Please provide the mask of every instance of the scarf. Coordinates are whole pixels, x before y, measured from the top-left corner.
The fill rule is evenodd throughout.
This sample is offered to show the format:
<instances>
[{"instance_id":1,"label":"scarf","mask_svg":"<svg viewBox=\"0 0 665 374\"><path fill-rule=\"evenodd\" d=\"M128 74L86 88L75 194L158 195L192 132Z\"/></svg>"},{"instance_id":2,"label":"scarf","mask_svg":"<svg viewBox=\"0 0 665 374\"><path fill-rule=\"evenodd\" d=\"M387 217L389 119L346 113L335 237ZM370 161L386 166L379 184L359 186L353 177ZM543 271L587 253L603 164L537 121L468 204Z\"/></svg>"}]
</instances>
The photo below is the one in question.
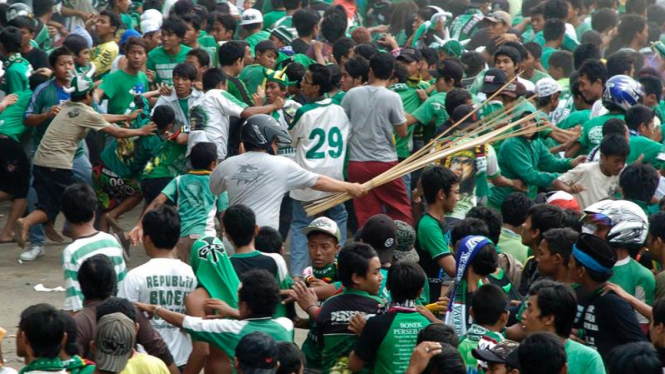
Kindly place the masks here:
<instances>
[{"instance_id":1,"label":"scarf","mask_svg":"<svg viewBox=\"0 0 665 374\"><path fill-rule=\"evenodd\" d=\"M458 336L465 335L467 326L466 305L466 296L467 286L464 277L467 271L468 266L473 263L474 258L482 247L488 244L492 244L490 240L483 236L468 236L463 238L457 249L456 260L456 273L452 291L453 299L450 300L445 319L446 324L452 326Z\"/></svg>"},{"instance_id":2,"label":"scarf","mask_svg":"<svg viewBox=\"0 0 665 374\"><path fill-rule=\"evenodd\" d=\"M65 374L67 373L60 358L56 357L57 358L40 358L36 359L26 366L19 371L19 374L29 373L36 374L46 373L51 374Z\"/></svg>"}]
</instances>

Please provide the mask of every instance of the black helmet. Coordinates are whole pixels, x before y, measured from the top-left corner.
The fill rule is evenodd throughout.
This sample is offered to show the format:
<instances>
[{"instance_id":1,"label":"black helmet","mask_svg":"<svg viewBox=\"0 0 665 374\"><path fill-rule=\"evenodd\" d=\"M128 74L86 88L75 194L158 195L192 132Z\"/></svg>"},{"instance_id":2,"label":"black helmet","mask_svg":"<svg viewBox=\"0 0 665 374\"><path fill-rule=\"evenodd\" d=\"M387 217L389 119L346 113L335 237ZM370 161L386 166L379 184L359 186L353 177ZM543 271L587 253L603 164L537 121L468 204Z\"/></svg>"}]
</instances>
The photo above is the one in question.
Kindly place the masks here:
<instances>
[{"instance_id":1,"label":"black helmet","mask_svg":"<svg viewBox=\"0 0 665 374\"><path fill-rule=\"evenodd\" d=\"M276 139L278 144L283 146L291 144L292 139L289 133L281 127L277 121L271 116L263 114L257 114L248 118L241 131L241 139L244 144L263 149L269 149L273 140Z\"/></svg>"}]
</instances>

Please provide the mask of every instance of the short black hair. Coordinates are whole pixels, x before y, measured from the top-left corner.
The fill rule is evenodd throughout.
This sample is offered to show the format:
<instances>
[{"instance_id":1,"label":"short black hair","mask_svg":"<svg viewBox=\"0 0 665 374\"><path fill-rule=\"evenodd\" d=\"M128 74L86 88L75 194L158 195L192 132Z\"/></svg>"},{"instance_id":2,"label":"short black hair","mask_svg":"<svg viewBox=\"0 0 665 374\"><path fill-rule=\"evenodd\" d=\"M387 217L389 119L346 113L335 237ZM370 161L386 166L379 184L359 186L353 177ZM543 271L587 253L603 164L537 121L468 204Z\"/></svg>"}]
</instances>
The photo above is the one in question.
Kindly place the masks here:
<instances>
[{"instance_id":1,"label":"short black hair","mask_svg":"<svg viewBox=\"0 0 665 374\"><path fill-rule=\"evenodd\" d=\"M459 338L456 333L454 329L450 326L445 324L430 324L419 332L417 338L417 344L427 341L428 342L434 342L445 343L450 345L454 347L458 347L459 343Z\"/></svg>"},{"instance_id":2,"label":"short black hair","mask_svg":"<svg viewBox=\"0 0 665 374\"><path fill-rule=\"evenodd\" d=\"M592 29L600 33L602 33L615 27L616 27L619 21L617 13L612 9L607 8L598 9L592 13L591 18L591 23Z\"/></svg>"},{"instance_id":3,"label":"short black hair","mask_svg":"<svg viewBox=\"0 0 665 374\"><path fill-rule=\"evenodd\" d=\"M646 96L647 95L654 94L658 102L660 102L662 95L663 85L661 79L658 77L650 75L644 75L639 78L639 83L641 83Z\"/></svg>"},{"instance_id":4,"label":"short black hair","mask_svg":"<svg viewBox=\"0 0 665 374\"><path fill-rule=\"evenodd\" d=\"M334 64L330 64L325 67L330 71L331 78L330 80L331 88L330 86L330 91L334 90L342 88L341 87L341 80L342 76L340 67Z\"/></svg>"},{"instance_id":5,"label":"short black hair","mask_svg":"<svg viewBox=\"0 0 665 374\"><path fill-rule=\"evenodd\" d=\"M550 229L566 227L566 215L563 209L558 206L546 204L537 204L529 208L528 217L531 217L532 229L535 230L539 230L541 236Z\"/></svg>"},{"instance_id":6,"label":"short black hair","mask_svg":"<svg viewBox=\"0 0 665 374\"><path fill-rule=\"evenodd\" d=\"M78 55L84 50L90 48L85 38L79 35L75 34L69 34L65 39L63 43L63 47L65 47L71 51L70 53L74 55ZM51 61L50 56L49 57L49 61Z\"/></svg>"},{"instance_id":7,"label":"short black hair","mask_svg":"<svg viewBox=\"0 0 665 374\"><path fill-rule=\"evenodd\" d=\"M216 22L220 23L226 30L233 30L235 31L237 27L237 21L229 14L217 13L213 13L214 17L213 19L213 23Z\"/></svg>"},{"instance_id":8,"label":"short black hair","mask_svg":"<svg viewBox=\"0 0 665 374\"><path fill-rule=\"evenodd\" d=\"M300 9L295 12L292 17L292 24L295 29L299 35L304 36L308 36L312 34L320 19L319 13L311 9L307 8L305 9Z\"/></svg>"},{"instance_id":9,"label":"short black hair","mask_svg":"<svg viewBox=\"0 0 665 374\"><path fill-rule=\"evenodd\" d=\"M329 6L324 13L323 20L321 21L320 34L331 44L335 42L339 39L345 36L346 31L348 27L348 20L346 12L341 5Z\"/></svg>"},{"instance_id":10,"label":"short black hair","mask_svg":"<svg viewBox=\"0 0 665 374\"><path fill-rule=\"evenodd\" d=\"M340 64L343 57L348 57L351 51L355 48L357 44L353 40L349 38L344 37L337 40L332 46L332 51L333 57L337 64Z\"/></svg>"},{"instance_id":11,"label":"short black hair","mask_svg":"<svg viewBox=\"0 0 665 374\"><path fill-rule=\"evenodd\" d=\"M219 47L218 52L218 57L220 66L229 66L233 65L236 61L244 59L245 53L245 44L238 41L231 40L225 43Z\"/></svg>"},{"instance_id":12,"label":"short black hair","mask_svg":"<svg viewBox=\"0 0 665 374\"><path fill-rule=\"evenodd\" d=\"M440 61L439 60L438 53L436 49L432 48L421 48L420 51L422 55L423 59L427 64L429 66L434 65L438 65Z\"/></svg>"},{"instance_id":13,"label":"short black hair","mask_svg":"<svg viewBox=\"0 0 665 374\"><path fill-rule=\"evenodd\" d=\"M494 55L494 59L495 59L499 56L505 56L511 59L514 64L518 64L521 63L521 56L518 50L512 47L508 46L502 46L497 49L497 50Z\"/></svg>"},{"instance_id":14,"label":"short black hair","mask_svg":"<svg viewBox=\"0 0 665 374\"><path fill-rule=\"evenodd\" d=\"M499 287L493 284L484 284L474 292L470 307L473 309L473 319L476 324L487 326L495 325L500 319L503 313L507 312L507 308L509 302L507 294Z\"/></svg>"},{"instance_id":15,"label":"short black hair","mask_svg":"<svg viewBox=\"0 0 665 374\"><path fill-rule=\"evenodd\" d=\"M478 276L485 277L490 275L494 273L499 265L498 258L498 254L496 248L494 244L489 243L484 245L483 247L478 250L478 252L470 265L473 267L474 271Z\"/></svg>"},{"instance_id":16,"label":"short black hair","mask_svg":"<svg viewBox=\"0 0 665 374\"><path fill-rule=\"evenodd\" d=\"M518 357L521 374L559 374L566 363L566 352L560 337L548 332L536 332L526 337L519 346L518 351Z\"/></svg>"},{"instance_id":17,"label":"short black hair","mask_svg":"<svg viewBox=\"0 0 665 374\"><path fill-rule=\"evenodd\" d=\"M650 4L647 10L647 19L649 23L654 23L660 27L665 21L665 9L662 5L656 4Z\"/></svg>"},{"instance_id":18,"label":"short black hair","mask_svg":"<svg viewBox=\"0 0 665 374\"><path fill-rule=\"evenodd\" d=\"M369 65L370 65L370 70L373 74L375 78L383 80L388 80L392 75L394 67L395 61L395 57L391 54L386 52L382 52L377 54L371 58Z\"/></svg>"},{"instance_id":19,"label":"short black hair","mask_svg":"<svg viewBox=\"0 0 665 374\"><path fill-rule=\"evenodd\" d=\"M9 21L9 26L11 26L15 27L19 29L25 28L26 29L31 33L35 33L35 24L31 17L25 16L18 16Z\"/></svg>"},{"instance_id":20,"label":"short black hair","mask_svg":"<svg viewBox=\"0 0 665 374\"><path fill-rule=\"evenodd\" d=\"M399 83L407 83L408 79L408 72L406 68L403 64L395 64L392 78L390 79L396 79L398 84Z\"/></svg>"},{"instance_id":21,"label":"short black hair","mask_svg":"<svg viewBox=\"0 0 665 374\"><path fill-rule=\"evenodd\" d=\"M197 70L193 65L186 63L179 63L173 68L172 73L172 77L178 76L187 79L191 81L195 81L197 74Z\"/></svg>"},{"instance_id":22,"label":"short black hair","mask_svg":"<svg viewBox=\"0 0 665 374\"><path fill-rule=\"evenodd\" d=\"M64 191L61 197L61 209L65 217L70 223L77 224L81 224L89 222L93 220L98 206L97 196L94 190L87 183L75 183L75 184L68 186Z\"/></svg>"},{"instance_id":23,"label":"short black hair","mask_svg":"<svg viewBox=\"0 0 665 374\"><path fill-rule=\"evenodd\" d=\"M77 278L80 285L81 291L85 300L103 300L115 294L116 293L117 277L113 264L108 257L102 254L97 254L86 259L80 266L77 274Z\"/></svg>"},{"instance_id":24,"label":"short black hair","mask_svg":"<svg viewBox=\"0 0 665 374\"><path fill-rule=\"evenodd\" d=\"M26 308L21 314L19 325L20 330L25 334L35 358L55 358L59 356L62 346L63 337L65 333L66 323L62 315L62 313L49 304L41 303Z\"/></svg>"},{"instance_id":25,"label":"short black hair","mask_svg":"<svg viewBox=\"0 0 665 374\"><path fill-rule=\"evenodd\" d=\"M276 54L278 53L278 49L275 43L271 40L262 40L254 47L255 53L259 53L262 54L266 52L271 51L275 53Z\"/></svg>"},{"instance_id":26,"label":"short black hair","mask_svg":"<svg viewBox=\"0 0 665 374\"><path fill-rule=\"evenodd\" d=\"M602 133L603 137L610 135L615 134L621 135L625 137L627 131L626 129L626 125L625 121L619 118L613 118L606 121L602 128Z\"/></svg>"},{"instance_id":27,"label":"short black hair","mask_svg":"<svg viewBox=\"0 0 665 374\"><path fill-rule=\"evenodd\" d=\"M408 300L416 300L425 285L426 280L426 276L423 270L417 263L400 261L391 266L388 271L387 281L386 285L391 295L391 300L398 303L403 303Z\"/></svg>"},{"instance_id":28,"label":"short black hair","mask_svg":"<svg viewBox=\"0 0 665 374\"><path fill-rule=\"evenodd\" d=\"M637 33L641 32L648 26L646 19L642 16L635 14L623 14L617 27L617 34L611 41L608 48L607 54L618 50L624 46L629 45Z\"/></svg>"},{"instance_id":29,"label":"short black hair","mask_svg":"<svg viewBox=\"0 0 665 374\"><path fill-rule=\"evenodd\" d=\"M637 131L641 125L648 125L654 118L654 113L653 109L652 109L640 104L638 104L633 106L626 111L625 118L626 124L630 130Z\"/></svg>"},{"instance_id":30,"label":"short black hair","mask_svg":"<svg viewBox=\"0 0 665 374\"><path fill-rule=\"evenodd\" d=\"M162 129L172 124L175 120L175 113L172 107L165 105L159 105L153 108L153 112L151 116L151 120L157 125L158 129Z\"/></svg>"},{"instance_id":31,"label":"short black hair","mask_svg":"<svg viewBox=\"0 0 665 374\"><path fill-rule=\"evenodd\" d=\"M544 4L544 16L545 20L556 19L566 22L568 15L568 10L566 2L563 0L547 0Z\"/></svg>"},{"instance_id":32,"label":"short black hair","mask_svg":"<svg viewBox=\"0 0 665 374\"><path fill-rule=\"evenodd\" d=\"M197 59L197 60L201 66L203 66L210 67L211 59L210 60L210 55L204 50L200 48L196 48L189 51L186 56L191 56Z\"/></svg>"},{"instance_id":33,"label":"short black hair","mask_svg":"<svg viewBox=\"0 0 665 374\"><path fill-rule=\"evenodd\" d=\"M635 61L635 56L628 52L620 51L610 55L607 59L606 64L608 76L612 76L622 74L626 75L634 67Z\"/></svg>"},{"instance_id":34,"label":"short black hair","mask_svg":"<svg viewBox=\"0 0 665 374\"><path fill-rule=\"evenodd\" d=\"M612 134L603 138L600 145L600 153L606 157L617 156L623 158L627 158L630 152L630 146L626 140L624 135Z\"/></svg>"},{"instance_id":35,"label":"short black hair","mask_svg":"<svg viewBox=\"0 0 665 374\"><path fill-rule=\"evenodd\" d=\"M54 8L55 2L54 0L41 0L39 1L35 1L32 6L33 8L33 13L34 17L38 18L46 14Z\"/></svg>"},{"instance_id":36,"label":"short black hair","mask_svg":"<svg viewBox=\"0 0 665 374\"><path fill-rule=\"evenodd\" d=\"M204 91L215 89L219 84L225 84L227 81L227 75L222 69L218 68L210 68L204 73L202 78L203 86Z\"/></svg>"},{"instance_id":37,"label":"short black hair","mask_svg":"<svg viewBox=\"0 0 665 374\"><path fill-rule=\"evenodd\" d=\"M529 211L534 204L533 200L529 199L523 192L513 192L505 198L501 206L501 214L504 222L510 225L518 227L524 223L528 217Z\"/></svg>"},{"instance_id":38,"label":"short black hair","mask_svg":"<svg viewBox=\"0 0 665 374\"><path fill-rule=\"evenodd\" d=\"M462 357L460 351L448 344L442 344L442 349L440 353L430 358L429 363L423 372L423 374L445 373L448 374L463 374L467 373L465 362Z\"/></svg>"},{"instance_id":39,"label":"short black hair","mask_svg":"<svg viewBox=\"0 0 665 374\"><path fill-rule=\"evenodd\" d=\"M476 51L468 51L461 55L461 60L465 67L465 72L466 76L471 77L478 75L481 72L485 65L485 60L481 53Z\"/></svg>"},{"instance_id":40,"label":"short black hair","mask_svg":"<svg viewBox=\"0 0 665 374\"><path fill-rule=\"evenodd\" d=\"M586 60L582 65L579 70L579 77L586 76L586 79L593 83L597 81L597 80L601 80L601 83L604 85L608 78L608 73L606 68L604 64L598 60Z\"/></svg>"},{"instance_id":41,"label":"short black hair","mask_svg":"<svg viewBox=\"0 0 665 374\"><path fill-rule=\"evenodd\" d=\"M196 31L200 31L202 22L201 17L194 13L189 13L179 16L179 18L186 24L191 24L191 25Z\"/></svg>"},{"instance_id":42,"label":"short black hair","mask_svg":"<svg viewBox=\"0 0 665 374\"><path fill-rule=\"evenodd\" d=\"M105 16L109 18L109 20L111 27L115 27L116 28L114 32L112 33L115 35L119 29L121 25L121 20L119 15L109 10L104 10L99 13L99 16ZM162 25L162 29L163 31L163 27Z\"/></svg>"},{"instance_id":43,"label":"short black hair","mask_svg":"<svg viewBox=\"0 0 665 374\"><path fill-rule=\"evenodd\" d=\"M343 247L338 254L338 273L339 279L345 287L350 288L354 286L353 277L354 274L365 277L369 269L369 264L371 259L378 256L377 252L369 245L364 243L354 242Z\"/></svg>"},{"instance_id":44,"label":"short black hair","mask_svg":"<svg viewBox=\"0 0 665 374\"><path fill-rule=\"evenodd\" d=\"M256 249L262 252L267 253L280 253L283 245L283 239L279 231L269 226L262 226L259 230L258 234L255 238L255 245Z\"/></svg>"},{"instance_id":45,"label":"short black hair","mask_svg":"<svg viewBox=\"0 0 665 374\"><path fill-rule=\"evenodd\" d=\"M652 320L654 325L657 326L665 323L665 299L659 299L654 302L652 312ZM665 212L658 212L662 216L659 219L665 218Z\"/></svg>"},{"instance_id":46,"label":"short black hair","mask_svg":"<svg viewBox=\"0 0 665 374\"><path fill-rule=\"evenodd\" d=\"M647 1L645 0L626 0L625 3L625 13L628 14L633 14L642 15L646 13L647 9Z\"/></svg>"},{"instance_id":47,"label":"short black hair","mask_svg":"<svg viewBox=\"0 0 665 374\"><path fill-rule=\"evenodd\" d=\"M170 11L171 15L178 15L191 13L194 9L195 5L193 1L191 0L182 0L175 2Z\"/></svg>"},{"instance_id":48,"label":"short black hair","mask_svg":"<svg viewBox=\"0 0 665 374\"><path fill-rule=\"evenodd\" d=\"M238 296L239 302L246 302L252 313L252 317L272 317L275 313L277 307L280 301L280 290L279 285L274 275L264 269L257 269L245 272L240 276L241 286L238 292Z\"/></svg>"},{"instance_id":49,"label":"short black hair","mask_svg":"<svg viewBox=\"0 0 665 374\"><path fill-rule=\"evenodd\" d=\"M165 205L159 205L153 210L148 212L143 216L142 223L144 236L149 236L156 247L162 249L173 249L176 245L180 237L180 218L176 210L172 207Z\"/></svg>"},{"instance_id":50,"label":"short black hair","mask_svg":"<svg viewBox=\"0 0 665 374\"><path fill-rule=\"evenodd\" d=\"M567 266L572 253L572 249L579 236L577 232L570 228L566 227L567 228L558 228L549 230L542 235L544 240L547 242L549 250L552 255L558 254L562 258L564 266Z\"/></svg>"},{"instance_id":51,"label":"short black hair","mask_svg":"<svg viewBox=\"0 0 665 374\"><path fill-rule=\"evenodd\" d=\"M281 341L277 343L279 361L279 365L276 374L286 374L299 373L301 367L304 366L305 361L305 357L302 351L298 347L297 345L292 342Z\"/></svg>"},{"instance_id":52,"label":"short black hair","mask_svg":"<svg viewBox=\"0 0 665 374\"><path fill-rule=\"evenodd\" d=\"M495 210L485 206L475 206L468 211L466 215L467 218L476 218L482 220L487 226L489 233L488 238L494 243L498 243L499 241L503 223L501 215Z\"/></svg>"},{"instance_id":53,"label":"short black hair","mask_svg":"<svg viewBox=\"0 0 665 374\"><path fill-rule=\"evenodd\" d=\"M461 240L465 237L472 235L489 236L489 230L486 223L480 219L476 218L467 218L457 223L450 231L451 239L451 243L455 244Z\"/></svg>"},{"instance_id":54,"label":"short black hair","mask_svg":"<svg viewBox=\"0 0 665 374\"><path fill-rule=\"evenodd\" d=\"M550 55L549 62L549 66L556 68L562 68L564 76L570 76L574 70L574 58L572 53L568 51L555 51Z\"/></svg>"},{"instance_id":55,"label":"short black hair","mask_svg":"<svg viewBox=\"0 0 665 374\"><path fill-rule=\"evenodd\" d=\"M568 338L572 331L577 311L577 301L573 290L567 285L549 280L542 280L535 283L546 283L529 291L530 296L538 296L538 307L541 313L540 317L553 316L555 317L554 327L557 335L563 338Z\"/></svg>"},{"instance_id":56,"label":"short black hair","mask_svg":"<svg viewBox=\"0 0 665 374\"><path fill-rule=\"evenodd\" d=\"M368 60L368 61L377 54L379 53L379 51L377 47L373 44L367 43L362 43L357 46L355 51L357 56L361 56Z\"/></svg>"},{"instance_id":57,"label":"short black hair","mask_svg":"<svg viewBox=\"0 0 665 374\"><path fill-rule=\"evenodd\" d=\"M467 104L472 98L471 94L467 90L459 88L454 88L448 92L445 97L444 107L448 115L452 115L454 109L461 105Z\"/></svg>"},{"instance_id":58,"label":"short black hair","mask_svg":"<svg viewBox=\"0 0 665 374\"><path fill-rule=\"evenodd\" d=\"M581 44L592 44L599 47L603 43L602 36L600 33L594 30L588 30L583 33L581 38L580 41Z\"/></svg>"},{"instance_id":59,"label":"short black hair","mask_svg":"<svg viewBox=\"0 0 665 374\"><path fill-rule=\"evenodd\" d=\"M132 302L124 298L114 297L109 297L97 306L96 313L96 321L99 322L101 318L107 315L115 313L121 313L126 316L135 323L137 322L137 317L136 308Z\"/></svg>"},{"instance_id":60,"label":"short black hair","mask_svg":"<svg viewBox=\"0 0 665 374\"><path fill-rule=\"evenodd\" d=\"M71 356L78 355L80 351L80 347L77 343L78 328L76 322L72 316L63 311L60 311L61 315L64 320L65 324L65 332L67 335L63 350L66 354Z\"/></svg>"},{"instance_id":61,"label":"short black hair","mask_svg":"<svg viewBox=\"0 0 665 374\"><path fill-rule=\"evenodd\" d=\"M297 62L291 62L286 66L285 73L289 79L290 82L297 84L301 82L304 77L306 72L305 67L301 64Z\"/></svg>"},{"instance_id":62,"label":"short black hair","mask_svg":"<svg viewBox=\"0 0 665 374\"><path fill-rule=\"evenodd\" d=\"M190 158L192 169L199 170L204 170L208 169L213 162L217 160L217 147L215 143L207 142L196 143L191 149Z\"/></svg>"},{"instance_id":63,"label":"short black hair","mask_svg":"<svg viewBox=\"0 0 665 374\"><path fill-rule=\"evenodd\" d=\"M56 65L60 56L72 56L72 53L67 47L63 46L64 47L57 48L50 53L49 58L49 64L51 68L55 68Z\"/></svg>"},{"instance_id":64,"label":"short black hair","mask_svg":"<svg viewBox=\"0 0 665 374\"><path fill-rule=\"evenodd\" d=\"M301 5L301 1L303 0L282 0L285 8L287 11L296 9Z\"/></svg>"},{"instance_id":65,"label":"short black hair","mask_svg":"<svg viewBox=\"0 0 665 374\"><path fill-rule=\"evenodd\" d=\"M249 245L254 238L254 234L256 225L256 217L254 212L248 207L242 204L238 204L229 207L225 212L222 220L225 232L236 246L240 247Z\"/></svg>"},{"instance_id":66,"label":"short black hair","mask_svg":"<svg viewBox=\"0 0 665 374\"><path fill-rule=\"evenodd\" d=\"M607 366L608 374L620 374L624 373L645 374L651 374L662 373L662 364L659 358L659 354L654 346L648 342L632 342L612 348L607 357Z\"/></svg>"},{"instance_id":67,"label":"short black hair","mask_svg":"<svg viewBox=\"0 0 665 374\"><path fill-rule=\"evenodd\" d=\"M584 43L579 45L573 53L574 61L574 69L579 70L583 63L587 60L599 60L601 57L600 50L598 46L594 44L590 43Z\"/></svg>"},{"instance_id":68,"label":"short black hair","mask_svg":"<svg viewBox=\"0 0 665 374\"><path fill-rule=\"evenodd\" d=\"M545 23L543 30L543 35L546 41L554 41L562 38L565 33L565 23L561 20L557 18L551 18L553 19L548 19Z\"/></svg>"},{"instance_id":69,"label":"short black hair","mask_svg":"<svg viewBox=\"0 0 665 374\"><path fill-rule=\"evenodd\" d=\"M532 42L528 42L524 44L524 46L531 55L536 59L540 59L542 55L542 48L538 43Z\"/></svg>"},{"instance_id":70,"label":"short black hair","mask_svg":"<svg viewBox=\"0 0 665 374\"><path fill-rule=\"evenodd\" d=\"M665 211L660 211L653 214L649 217L649 233L654 239L659 238L665 241ZM665 322L665 314L663 319Z\"/></svg>"},{"instance_id":71,"label":"short black hair","mask_svg":"<svg viewBox=\"0 0 665 374\"><path fill-rule=\"evenodd\" d=\"M624 199L649 203L657 190L660 178L658 171L651 165L639 163L633 163L624 168L619 177L619 183Z\"/></svg>"},{"instance_id":72,"label":"short black hair","mask_svg":"<svg viewBox=\"0 0 665 374\"><path fill-rule=\"evenodd\" d=\"M464 73L464 69L463 65L458 59L448 58L442 62L438 70L440 74L439 78L443 78L447 82L452 80L455 87L462 88L461 83Z\"/></svg>"},{"instance_id":73,"label":"short black hair","mask_svg":"<svg viewBox=\"0 0 665 374\"><path fill-rule=\"evenodd\" d=\"M22 41L22 33L17 27L9 26L0 32L0 43L4 48L6 53L10 54L13 53L19 53L21 49Z\"/></svg>"},{"instance_id":74,"label":"short black hair","mask_svg":"<svg viewBox=\"0 0 665 374\"><path fill-rule=\"evenodd\" d=\"M331 73L329 69L325 66L320 64L312 64L308 67L308 71L311 73L312 79L312 84L320 86L318 93L321 97L331 90Z\"/></svg>"},{"instance_id":75,"label":"short black hair","mask_svg":"<svg viewBox=\"0 0 665 374\"><path fill-rule=\"evenodd\" d=\"M428 204L434 204L438 193L441 189L448 196L451 192L452 186L459 183L459 178L455 173L448 169L441 166L434 166L424 170L421 176L421 181L423 189L423 195Z\"/></svg>"},{"instance_id":76,"label":"short black hair","mask_svg":"<svg viewBox=\"0 0 665 374\"><path fill-rule=\"evenodd\" d=\"M344 65L344 68L347 74L353 78L356 79L360 78L363 83L368 81L369 71L369 61L360 55L357 55L352 58L347 60Z\"/></svg>"},{"instance_id":77,"label":"short black hair","mask_svg":"<svg viewBox=\"0 0 665 374\"><path fill-rule=\"evenodd\" d=\"M163 21L161 28L161 32L166 32L174 34L181 39L185 37L186 31L186 24L180 19L176 17L169 17Z\"/></svg>"}]
</instances>

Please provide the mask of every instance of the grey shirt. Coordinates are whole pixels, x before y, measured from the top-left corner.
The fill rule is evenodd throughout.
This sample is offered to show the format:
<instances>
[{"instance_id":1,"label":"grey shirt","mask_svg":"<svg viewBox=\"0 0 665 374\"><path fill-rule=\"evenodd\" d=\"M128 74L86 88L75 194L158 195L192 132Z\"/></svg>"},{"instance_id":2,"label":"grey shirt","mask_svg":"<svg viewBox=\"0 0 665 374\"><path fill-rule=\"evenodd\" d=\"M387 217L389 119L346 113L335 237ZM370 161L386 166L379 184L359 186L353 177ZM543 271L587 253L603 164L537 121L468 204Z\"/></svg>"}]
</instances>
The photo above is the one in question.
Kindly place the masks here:
<instances>
[{"instance_id":1,"label":"grey shirt","mask_svg":"<svg viewBox=\"0 0 665 374\"><path fill-rule=\"evenodd\" d=\"M210 178L210 187L213 194L218 195L227 190L229 199L229 205L244 204L255 212L257 226L268 226L278 229L279 221L280 206L285 193L295 189L303 189L310 188L318 181L319 174L313 173L301 167L294 161L282 156L275 156L260 152L248 152L243 154L228 158L216 167Z\"/></svg>"},{"instance_id":2,"label":"grey shirt","mask_svg":"<svg viewBox=\"0 0 665 374\"><path fill-rule=\"evenodd\" d=\"M341 104L350 120L351 124L351 129L349 137L349 161L367 161L390 162L397 161L397 154L395 148L393 131L395 126L400 125L406 122L400 96L384 87L370 86L364 86L351 89L346 94Z\"/></svg>"}]
</instances>

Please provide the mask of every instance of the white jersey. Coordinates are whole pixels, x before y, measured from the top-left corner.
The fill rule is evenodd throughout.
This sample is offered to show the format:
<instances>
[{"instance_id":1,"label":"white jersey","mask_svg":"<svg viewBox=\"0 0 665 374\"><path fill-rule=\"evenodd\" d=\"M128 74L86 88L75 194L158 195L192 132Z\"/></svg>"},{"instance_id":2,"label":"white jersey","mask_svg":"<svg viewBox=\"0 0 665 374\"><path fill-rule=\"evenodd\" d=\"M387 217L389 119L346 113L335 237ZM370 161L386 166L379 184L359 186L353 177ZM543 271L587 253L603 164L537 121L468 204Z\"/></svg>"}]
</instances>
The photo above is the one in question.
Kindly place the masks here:
<instances>
[{"instance_id":1,"label":"white jersey","mask_svg":"<svg viewBox=\"0 0 665 374\"><path fill-rule=\"evenodd\" d=\"M153 258L146 263L130 271L119 289L118 296L132 301L158 305L168 310L185 314L185 300L188 294L197 287L197 280L191 267L178 259L166 258ZM159 333L168 347L177 366L185 365L192 350L192 346L188 336L178 328L153 315L151 324Z\"/></svg>"},{"instance_id":2,"label":"white jersey","mask_svg":"<svg viewBox=\"0 0 665 374\"><path fill-rule=\"evenodd\" d=\"M305 105L298 110L289 130L293 139L293 146L297 149L294 161L305 169L339 180L343 180L343 169L350 127L350 122L344 110L341 106L334 104L329 97L320 101ZM306 189L304 190L293 190L290 195L293 199L301 201L311 201L320 199L330 195L331 193Z\"/></svg>"}]
</instances>

